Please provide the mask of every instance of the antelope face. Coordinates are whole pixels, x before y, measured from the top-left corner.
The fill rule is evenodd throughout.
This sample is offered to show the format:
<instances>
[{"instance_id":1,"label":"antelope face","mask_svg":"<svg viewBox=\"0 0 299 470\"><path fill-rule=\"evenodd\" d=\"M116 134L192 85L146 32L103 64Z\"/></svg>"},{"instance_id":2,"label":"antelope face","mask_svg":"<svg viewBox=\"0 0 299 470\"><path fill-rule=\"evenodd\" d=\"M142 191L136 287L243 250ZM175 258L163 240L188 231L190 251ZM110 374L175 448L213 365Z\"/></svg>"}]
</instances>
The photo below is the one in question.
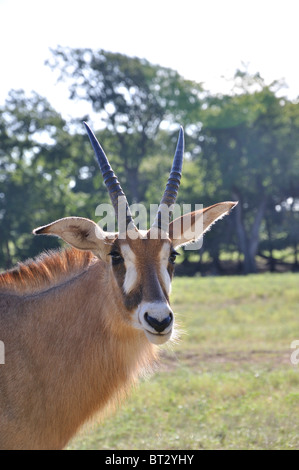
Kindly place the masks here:
<instances>
[{"instance_id":1,"label":"antelope face","mask_svg":"<svg viewBox=\"0 0 299 470\"><path fill-rule=\"evenodd\" d=\"M171 240L151 240L149 231L143 235L139 232L140 238L133 240L117 240L113 243L110 253L112 270L120 290L126 311L130 312L130 318L134 327L143 330L148 340L155 344L162 344L171 338L174 325L174 315L169 303L169 298L174 268L175 259L177 254L172 245Z\"/></svg>"},{"instance_id":2,"label":"antelope face","mask_svg":"<svg viewBox=\"0 0 299 470\"><path fill-rule=\"evenodd\" d=\"M92 145L113 205L117 218L122 211L123 217L122 224L119 219L119 234L105 232L91 220L75 217L64 218L34 230L35 234L57 235L73 246L81 250L90 250L105 262L110 262L113 275L120 290L126 321L130 321L135 328L142 329L150 342L157 344L161 344L167 341L172 335L174 323L174 316L169 304L169 298L171 282L176 254L175 249L180 246L198 240L213 223L228 213L238 203L230 202L223 202L182 216L169 223L180 183L184 148L184 136L181 128L172 167L156 218L150 230L144 233L138 230L135 225L125 196L104 152L90 128L85 124ZM127 235L132 231L134 237L120 235Z\"/></svg>"}]
</instances>

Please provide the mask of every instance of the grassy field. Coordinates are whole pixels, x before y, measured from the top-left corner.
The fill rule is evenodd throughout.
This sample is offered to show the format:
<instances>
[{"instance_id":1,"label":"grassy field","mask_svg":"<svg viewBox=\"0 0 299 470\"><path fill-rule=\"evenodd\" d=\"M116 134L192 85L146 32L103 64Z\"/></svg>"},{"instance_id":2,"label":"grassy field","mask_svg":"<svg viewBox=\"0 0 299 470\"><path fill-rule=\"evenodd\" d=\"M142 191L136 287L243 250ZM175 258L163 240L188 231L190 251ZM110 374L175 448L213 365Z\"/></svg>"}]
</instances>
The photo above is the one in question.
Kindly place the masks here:
<instances>
[{"instance_id":1,"label":"grassy field","mask_svg":"<svg viewBox=\"0 0 299 470\"><path fill-rule=\"evenodd\" d=\"M291 363L291 342L299 339L299 274L266 274L246 277L185 278L176 278L173 285L172 304L183 332L179 342L163 348L160 367L152 377L141 382L121 408L105 419L103 423L90 426L83 430L70 445L68 449L149 449L153 450L200 449L299 449L299 366Z\"/></svg>"}]
</instances>

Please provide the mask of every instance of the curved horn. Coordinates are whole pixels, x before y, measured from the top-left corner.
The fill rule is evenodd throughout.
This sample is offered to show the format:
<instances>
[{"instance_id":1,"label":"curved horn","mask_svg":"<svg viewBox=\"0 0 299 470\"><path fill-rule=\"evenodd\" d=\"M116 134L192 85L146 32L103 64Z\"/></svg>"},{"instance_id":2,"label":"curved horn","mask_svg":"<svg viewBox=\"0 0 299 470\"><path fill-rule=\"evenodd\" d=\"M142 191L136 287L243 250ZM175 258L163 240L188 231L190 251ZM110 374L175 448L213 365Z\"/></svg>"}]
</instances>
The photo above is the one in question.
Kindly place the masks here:
<instances>
[{"instance_id":1,"label":"curved horn","mask_svg":"<svg viewBox=\"0 0 299 470\"><path fill-rule=\"evenodd\" d=\"M164 194L161 200L157 215L154 222L152 226L163 230L168 233L168 228L170 219L172 214L172 207L175 203L177 196L181 178L183 160L184 150L184 135L183 126L180 129L178 140L171 171L168 180Z\"/></svg>"},{"instance_id":2,"label":"curved horn","mask_svg":"<svg viewBox=\"0 0 299 470\"><path fill-rule=\"evenodd\" d=\"M126 211L125 223L125 227L121 227L121 231L127 231L129 224L131 224L131 228L136 229L130 209L125 195L115 174L112 169L108 160L102 148L94 134L86 122L84 122L88 135L96 156L106 186L113 206L115 211L117 219L119 215L119 203L121 203L121 209ZM119 219L118 221L119 225L121 225Z\"/></svg>"}]
</instances>

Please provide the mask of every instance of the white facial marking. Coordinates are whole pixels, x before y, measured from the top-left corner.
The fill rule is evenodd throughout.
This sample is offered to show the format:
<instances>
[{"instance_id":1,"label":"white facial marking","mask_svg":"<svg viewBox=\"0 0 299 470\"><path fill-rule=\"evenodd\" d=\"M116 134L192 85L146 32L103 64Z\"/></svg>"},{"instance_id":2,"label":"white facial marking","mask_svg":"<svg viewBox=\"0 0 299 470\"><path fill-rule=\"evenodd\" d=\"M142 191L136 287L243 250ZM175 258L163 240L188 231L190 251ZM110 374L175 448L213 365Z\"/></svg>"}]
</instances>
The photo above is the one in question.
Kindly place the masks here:
<instances>
[{"instance_id":1,"label":"white facial marking","mask_svg":"<svg viewBox=\"0 0 299 470\"><path fill-rule=\"evenodd\" d=\"M139 237L143 239L147 238L148 230L142 230L140 229L138 233L139 233Z\"/></svg>"},{"instance_id":2,"label":"white facial marking","mask_svg":"<svg viewBox=\"0 0 299 470\"><path fill-rule=\"evenodd\" d=\"M145 312L151 317L161 322L162 321L169 316L170 312L173 316L173 314L168 302L159 302L142 302L139 306L135 312L133 316L133 320L135 328L143 330L146 336L150 342L157 345L162 344L166 342L171 338L173 331L173 321L159 334L147 321L145 317Z\"/></svg>"},{"instance_id":3,"label":"white facial marking","mask_svg":"<svg viewBox=\"0 0 299 470\"><path fill-rule=\"evenodd\" d=\"M136 260L135 254L133 252L128 245L122 245L121 250L123 255L126 268L126 273L124 282L123 287L125 294L129 294L134 288L136 284L138 276L137 275L137 271L135 266Z\"/></svg>"},{"instance_id":4,"label":"white facial marking","mask_svg":"<svg viewBox=\"0 0 299 470\"><path fill-rule=\"evenodd\" d=\"M165 243L164 244L160 252L160 272L163 284L165 289L168 294L169 295L171 291L171 281L167 268L168 264L169 252L169 244Z\"/></svg>"}]
</instances>

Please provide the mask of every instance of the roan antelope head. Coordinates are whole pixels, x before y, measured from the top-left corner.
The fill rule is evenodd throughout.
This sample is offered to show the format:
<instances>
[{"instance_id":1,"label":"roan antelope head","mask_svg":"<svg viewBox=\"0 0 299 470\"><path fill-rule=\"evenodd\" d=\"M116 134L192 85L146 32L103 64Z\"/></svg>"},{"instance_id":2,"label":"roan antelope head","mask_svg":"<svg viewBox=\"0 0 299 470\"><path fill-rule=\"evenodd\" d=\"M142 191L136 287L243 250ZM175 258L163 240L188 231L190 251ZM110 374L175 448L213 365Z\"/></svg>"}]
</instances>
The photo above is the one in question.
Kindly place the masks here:
<instances>
[{"instance_id":1,"label":"roan antelope head","mask_svg":"<svg viewBox=\"0 0 299 470\"><path fill-rule=\"evenodd\" d=\"M181 127L171 172L155 220L151 228L146 231L138 230L134 223L126 197L114 173L102 148L88 125L84 122L98 162L118 220L119 233L104 232L95 222L84 218L74 217L64 218L34 230L34 234L56 235L79 250L90 250L105 263L109 265L114 283L111 295L121 299L119 306L124 322L139 330L143 330L149 341L155 344L162 344L171 338L174 325L174 315L169 303L170 290L178 248L199 239L215 221L227 214L237 204L233 202L223 202L182 216L170 222L173 206L176 200L181 177L184 148L184 135ZM120 220L120 209L124 209L124 217ZM197 226L201 226L201 230L195 230Z\"/></svg>"}]
</instances>

